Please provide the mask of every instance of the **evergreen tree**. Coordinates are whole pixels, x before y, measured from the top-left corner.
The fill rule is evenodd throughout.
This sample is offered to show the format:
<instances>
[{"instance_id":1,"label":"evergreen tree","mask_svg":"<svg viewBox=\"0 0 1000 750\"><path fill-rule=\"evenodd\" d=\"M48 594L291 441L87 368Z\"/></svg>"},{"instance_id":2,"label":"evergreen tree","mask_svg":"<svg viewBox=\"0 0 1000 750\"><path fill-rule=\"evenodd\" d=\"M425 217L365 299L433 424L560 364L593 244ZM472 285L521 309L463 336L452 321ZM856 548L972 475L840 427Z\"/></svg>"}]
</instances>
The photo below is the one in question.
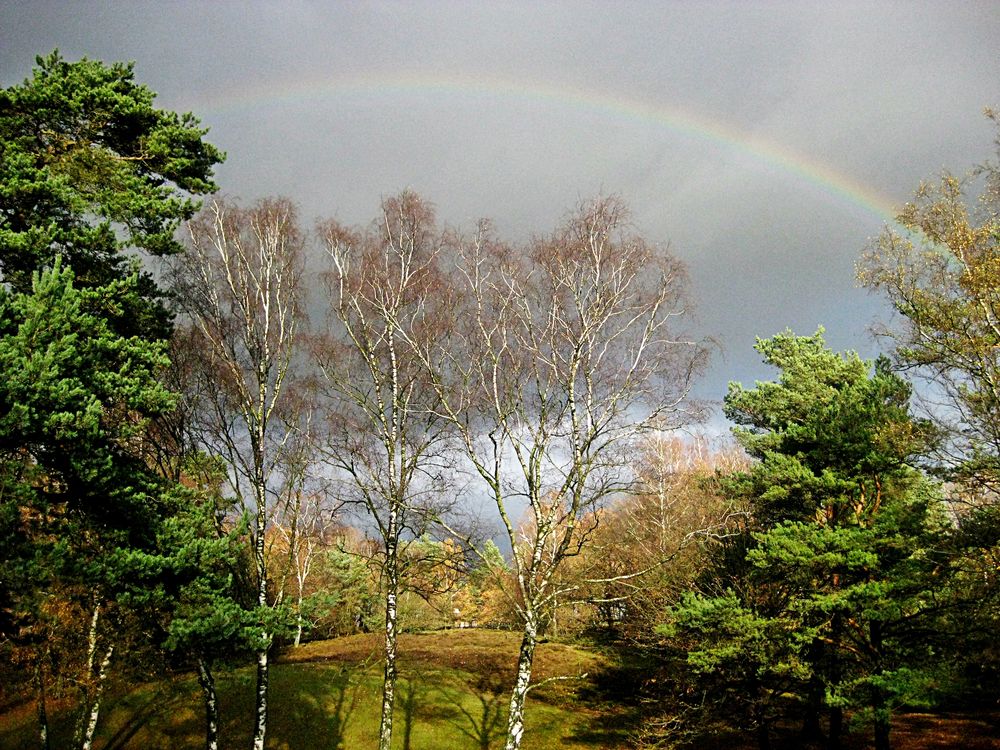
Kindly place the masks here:
<instances>
[{"instance_id":1,"label":"evergreen tree","mask_svg":"<svg viewBox=\"0 0 1000 750\"><path fill-rule=\"evenodd\" d=\"M799 699L808 739L817 738L821 708L829 711L829 747L839 747L844 708L874 724L877 748L888 749L889 719L893 706L922 699L927 646L919 626L934 598L929 575L942 563L931 551L941 532L937 492L910 464L931 436L925 426L908 415L909 386L881 359L872 365L853 354L839 355L828 350L820 332L808 338L783 333L756 345L766 362L782 371L778 380L747 389L732 383L724 405L738 441L756 461L751 469L727 480L729 496L746 500L752 518L739 535L740 543L728 543L716 569L713 595L690 595L673 613L676 628L694 641L688 662L700 672L725 668L755 688L748 692L762 747L767 743L765 706L788 690Z\"/></svg>"},{"instance_id":2,"label":"evergreen tree","mask_svg":"<svg viewBox=\"0 0 1000 750\"><path fill-rule=\"evenodd\" d=\"M225 155L202 139L205 133L194 116L157 109L152 105L156 94L134 80L132 64L115 63L111 65L85 59L70 63L56 52L38 59L32 77L0 92L0 279L15 291L29 292L34 271L51 266L57 254L75 271L78 287L103 286L133 272L121 250L133 247L158 256L181 250L173 235L182 220L191 217L199 206L195 195L213 192L212 171ZM123 333L166 336L169 320L151 276L140 275L139 294L131 300L130 314L119 319Z\"/></svg>"},{"instance_id":3,"label":"evergreen tree","mask_svg":"<svg viewBox=\"0 0 1000 750\"><path fill-rule=\"evenodd\" d=\"M250 566L244 552L247 521L234 525L225 521L229 509L218 490L222 483L222 471L206 456L197 456L188 461L187 486L173 485L169 497L173 511L159 526L155 547L148 549L131 549L123 552L122 568L128 570L131 585L122 599L139 614L140 618L162 634L162 647L179 663L195 669L202 692L206 719L206 749L215 750L219 745L220 708L215 685L214 670L216 663L250 651L254 644L254 631L258 616L254 610L251 590L240 590L237 580L248 575L239 568Z\"/></svg>"},{"instance_id":4,"label":"evergreen tree","mask_svg":"<svg viewBox=\"0 0 1000 750\"><path fill-rule=\"evenodd\" d=\"M159 521L169 512L161 482L146 466L139 452L147 420L171 407L172 397L155 376L165 364L164 344L115 333L116 324L140 291L137 274L91 290L75 288L73 272L57 258L52 269L36 273L32 293L13 293L0 288L0 460L0 538L5 542L0 560L1 632L10 645L36 646L43 655L59 618L54 616L52 595L58 593L66 605L86 610L86 639L81 726L89 723L99 704L101 665L114 652L115 642L104 638L115 597L123 584L118 550L153 545Z\"/></svg>"},{"instance_id":5,"label":"evergreen tree","mask_svg":"<svg viewBox=\"0 0 1000 750\"><path fill-rule=\"evenodd\" d=\"M153 108L154 93L134 81L132 66L84 60L70 64L55 53L39 59L31 79L0 91L0 564L0 631L5 649L28 650L39 698L42 746L48 745L44 706L47 670L60 661L50 657L59 633L83 632L82 645L67 635L65 648L80 645L78 658L62 662L80 666L82 690L75 745L88 748L96 725L106 671L118 644L120 598L127 589L123 564L132 550L154 549L161 522L174 511L163 481L148 467L143 452L149 421L168 411L174 399L157 379L166 362L164 343L171 321L154 281L123 250L139 250L159 255L180 249L172 233L197 207L196 194L213 191L212 170L223 154L206 142L195 118Z\"/></svg>"}]
</instances>

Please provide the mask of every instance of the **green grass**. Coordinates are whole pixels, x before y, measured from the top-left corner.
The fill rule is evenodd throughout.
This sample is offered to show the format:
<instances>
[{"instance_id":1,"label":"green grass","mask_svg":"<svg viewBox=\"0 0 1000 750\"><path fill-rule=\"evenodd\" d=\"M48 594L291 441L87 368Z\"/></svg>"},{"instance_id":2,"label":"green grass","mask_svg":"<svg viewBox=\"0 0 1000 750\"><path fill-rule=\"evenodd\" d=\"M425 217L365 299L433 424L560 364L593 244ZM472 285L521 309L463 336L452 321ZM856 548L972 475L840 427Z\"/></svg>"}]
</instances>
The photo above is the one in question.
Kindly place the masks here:
<instances>
[{"instance_id":1,"label":"green grass","mask_svg":"<svg viewBox=\"0 0 1000 750\"><path fill-rule=\"evenodd\" d=\"M400 644L400 671L395 712L394 747L403 750L491 750L502 746L508 686L517 650L517 638L511 634L482 631L451 631L402 637ZM359 636L307 645L290 652L272 667L267 747L273 750L363 750L376 747L381 697L381 666L377 660L378 638ZM199 687L192 677L183 676L135 689L110 702L101 718L95 749L160 750L202 746L204 723ZM625 747L614 716L580 706L579 693L592 685L588 679L551 681L529 696L524 747L528 750L558 747L584 749ZM244 750L249 744L253 714L254 671L248 668L218 674L221 718L220 747ZM585 650L559 644L542 644L536 657L536 679L598 671L604 666L600 657ZM23 706L0 717L0 748L36 747L33 707ZM53 748L68 745L69 717L57 712L53 728Z\"/></svg>"}]
</instances>

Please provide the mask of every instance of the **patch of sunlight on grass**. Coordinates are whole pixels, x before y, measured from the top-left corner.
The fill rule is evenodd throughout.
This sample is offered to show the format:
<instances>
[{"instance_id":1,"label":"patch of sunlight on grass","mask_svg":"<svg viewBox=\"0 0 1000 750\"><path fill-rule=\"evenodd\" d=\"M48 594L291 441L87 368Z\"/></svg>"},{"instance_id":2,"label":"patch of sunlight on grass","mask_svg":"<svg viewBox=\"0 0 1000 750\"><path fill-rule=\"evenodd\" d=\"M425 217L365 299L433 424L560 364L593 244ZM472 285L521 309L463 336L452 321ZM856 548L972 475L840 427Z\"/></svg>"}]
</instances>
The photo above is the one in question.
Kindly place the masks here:
<instances>
[{"instance_id":1,"label":"patch of sunlight on grass","mask_svg":"<svg viewBox=\"0 0 1000 750\"><path fill-rule=\"evenodd\" d=\"M401 670L397 688L393 747L399 750L492 750L501 747L505 726L509 662L518 643L507 634L475 634L468 638L451 633L445 636L409 636L402 646ZM381 666L371 656L371 638L308 645L272 667L267 750L365 750L376 747L381 703ZM203 746L204 718L200 688L192 677L181 677L137 688L109 702L102 716L95 747L105 750L170 750ZM616 747L615 737L594 730L594 711L581 711L569 690L541 691L544 700L528 699L524 749ZM254 674L253 669L219 670L217 677L221 712L220 745L223 750L241 750L249 745L253 720ZM36 747L34 711L22 711L8 727L7 717L0 720L0 748ZM549 646L548 664L540 671L544 676L554 669L581 670L597 658L581 650ZM67 709L54 719L53 747L68 746L71 727Z\"/></svg>"}]
</instances>

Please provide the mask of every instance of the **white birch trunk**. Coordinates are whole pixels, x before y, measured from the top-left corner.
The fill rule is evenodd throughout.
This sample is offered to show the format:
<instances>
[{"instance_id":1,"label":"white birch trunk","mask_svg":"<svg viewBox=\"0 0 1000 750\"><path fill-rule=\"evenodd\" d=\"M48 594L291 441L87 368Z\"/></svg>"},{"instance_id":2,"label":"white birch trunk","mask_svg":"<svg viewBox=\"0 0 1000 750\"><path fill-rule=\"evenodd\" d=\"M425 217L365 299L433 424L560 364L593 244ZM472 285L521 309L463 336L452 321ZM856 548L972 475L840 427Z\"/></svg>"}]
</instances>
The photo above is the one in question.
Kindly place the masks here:
<instances>
[{"instance_id":1,"label":"white birch trunk","mask_svg":"<svg viewBox=\"0 0 1000 750\"><path fill-rule=\"evenodd\" d=\"M269 667L268 660L268 651L266 647L257 652L256 715L253 742L253 750L263 750L267 724Z\"/></svg>"},{"instance_id":2,"label":"white birch trunk","mask_svg":"<svg viewBox=\"0 0 1000 750\"><path fill-rule=\"evenodd\" d=\"M105 687L108 668L115 649L115 644L111 644L105 653L96 676L96 681L84 732L80 746L81 750L91 750L94 736L99 717L104 688Z\"/></svg>"},{"instance_id":3,"label":"white birch trunk","mask_svg":"<svg viewBox=\"0 0 1000 750\"><path fill-rule=\"evenodd\" d=\"M306 559L300 564L297 558L297 590L296 613L296 632L294 640L294 647L300 647L305 621L302 613L302 609L304 598L305 582L310 566L310 560L312 553L312 543L308 542L306 552Z\"/></svg>"},{"instance_id":4,"label":"white birch trunk","mask_svg":"<svg viewBox=\"0 0 1000 750\"><path fill-rule=\"evenodd\" d=\"M215 690L215 677L212 673L211 667L207 661L198 656L198 683L201 687L202 694L205 700L205 750L219 750L219 700Z\"/></svg>"},{"instance_id":5,"label":"white birch trunk","mask_svg":"<svg viewBox=\"0 0 1000 750\"><path fill-rule=\"evenodd\" d=\"M73 747L82 749L89 746L88 731L93 717L95 703L100 711L99 696L100 685L97 681L95 673L95 662L97 658L97 633L101 618L101 605L95 593L94 598L94 610L90 617L90 624L87 628L87 657L85 671L83 677L83 696L80 702L80 711L76 720L76 727L73 731ZM109 660L114 649L113 646L107 655ZM93 730L90 730L89 736L93 737Z\"/></svg>"},{"instance_id":6,"label":"white birch trunk","mask_svg":"<svg viewBox=\"0 0 1000 750\"><path fill-rule=\"evenodd\" d=\"M197 663L198 679L203 692L206 720L206 733L205 744L206 750L218 750L218 733L219 717L217 697L214 678L211 672L209 662L199 657Z\"/></svg>"},{"instance_id":7,"label":"white birch trunk","mask_svg":"<svg viewBox=\"0 0 1000 750\"><path fill-rule=\"evenodd\" d=\"M525 622L521 646L519 653L515 683L511 693L508 716L508 724L504 750L519 750L524 731L524 706L530 683L534 652L537 642L537 626L533 617L527 616Z\"/></svg>"},{"instance_id":8,"label":"white birch trunk","mask_svg":"<svg viewBox=\"0 0 1000 750\"><path fill-rule=\"evenodd\" d=\"M257 605L262 612L268 605L267 596L267 561L264 535L267 528L267 499L262 455L264 442L263 420L258 420L258 430L255 462L257 474L254 489L257 505L257 533L254 542L254 561L257 567ZM271 648L271 634L261 625L260 642L257 653L257 698L256 702L253 741L253 750L264 750L264 738L267 733L267 713L268 653Z\"/></svg>"},{"instance_id":9,"label":"white birch trunk","mask_svg":"<svg viewBox=\"0 0 1000 750\"><path fill-rule=\"evenodd\" d=\"M301 640L303 632L303 618L301 613L302 597L299 596L297 604L297 621L296 634L295 634L293 646L297 649L301 644Z\"/></svg>"},{"instance_id":10,"label":"white birch trunk","mask_svg":"<svg viewBox=\"0 0 1000 750\"><path fill-rule=\"evenodd\" d=\"M85 669L83 677L83 694L74 732L73 741L73 746L80 749L83 745L89 712L93 695L95 661L97 653L98 630L101 606L95 594L93 610L87 633L87 653Z\"/></svg>"},{"instance_id":11,"label":"white birch trunk","mask_svg":"<svg viewBox=\"0 0 1000 750\"><path fill-rule=\"evenodd\" d=\"M387 583L385 621L385 661L382 704L379 739L379 750L389 750L393 726L393 713L397 672L396 657L397 653L397 637L398 559L397 521L396 512L391 511L387 529L386 548L386 575Z\"/></svg>"}]
</instances>

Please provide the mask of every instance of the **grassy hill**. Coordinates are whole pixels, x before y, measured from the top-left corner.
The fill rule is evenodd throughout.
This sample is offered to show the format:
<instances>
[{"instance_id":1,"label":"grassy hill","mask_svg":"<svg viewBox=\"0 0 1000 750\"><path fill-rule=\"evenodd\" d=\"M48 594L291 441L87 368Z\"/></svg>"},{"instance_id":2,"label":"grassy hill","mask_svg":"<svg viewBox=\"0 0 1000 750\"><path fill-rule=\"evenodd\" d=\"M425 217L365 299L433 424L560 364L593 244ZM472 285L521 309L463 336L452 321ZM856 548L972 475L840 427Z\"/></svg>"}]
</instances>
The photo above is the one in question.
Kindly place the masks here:
<instances>
[{"instance_id":1,"label":"grassy hill","mask_svg":"<svg viewBox=\"0 0 1000 750\"><path fill-rule=\"evenodd\" d=\"M455 630L401 635L394 747L400 750L496 750L502 746L508 683L513 672L518 644L517 634L483 630ZM380 638L376 635L362 635L311 643L285 652L272 669L268 750L367 750L376 747L381 693ZM534 678L540 684L529 696L524 750L626 750L635 728L634 698L639 664L623 670L610 657L584 648L556 643L542 643L536 655ZM193 676L179 675L135 688L114 690L103 711L94 750L172 750L203 747L203 717L200 690ZM908 714L897 717L893 724L893 750L1000 749L1000 715ZM250 743L255 672L250 667L218 673L222 718L221 749L244 750ZM0 749L37 748L34 705L28 702L0 712ZM53 748L67 747L72 728L69 710L52 705ZM750 737L729 735L707 739L702 748L756 749ZM775 737L774 748L799 748L793 727ZM867 731L847 738L845 750L862 750L870 746Z\"/></svg>"},{"instance_id":2,"label":"grassy hill","mask_svg":"<svg viewBox=\"0 0 1000 750\"><path fill-rule=\"evenodd\" d=\"M505 726L506 688L512 675L519 640L515 634L481 630L455 630L401 637L394 745L402 750L485 750L500 747ZM376 747L381 694L380 641L374 634L307 644L284 653L272 670L268 746L273 750L363 749ZM540 685L529 697L524 748L619 748L627 745L619 709L598 706L578 699L594 685L590 677L607 667L603 656L569 645L541 643L536 659L535 679L563 678ZM161 750L199 747L203 742L203 718L200 691L193 676L177 676L112 697L102 714L95 749ZM218 679L222 717L221 748L243 749L249 745L253 712L254 670L249 668L220 672ZM0 715L0 748L36 748L34 706L27 704ZM62 747L71 736L70 715L56 710L53 725L53 747Z\"/></svg>"}]
</instances>

